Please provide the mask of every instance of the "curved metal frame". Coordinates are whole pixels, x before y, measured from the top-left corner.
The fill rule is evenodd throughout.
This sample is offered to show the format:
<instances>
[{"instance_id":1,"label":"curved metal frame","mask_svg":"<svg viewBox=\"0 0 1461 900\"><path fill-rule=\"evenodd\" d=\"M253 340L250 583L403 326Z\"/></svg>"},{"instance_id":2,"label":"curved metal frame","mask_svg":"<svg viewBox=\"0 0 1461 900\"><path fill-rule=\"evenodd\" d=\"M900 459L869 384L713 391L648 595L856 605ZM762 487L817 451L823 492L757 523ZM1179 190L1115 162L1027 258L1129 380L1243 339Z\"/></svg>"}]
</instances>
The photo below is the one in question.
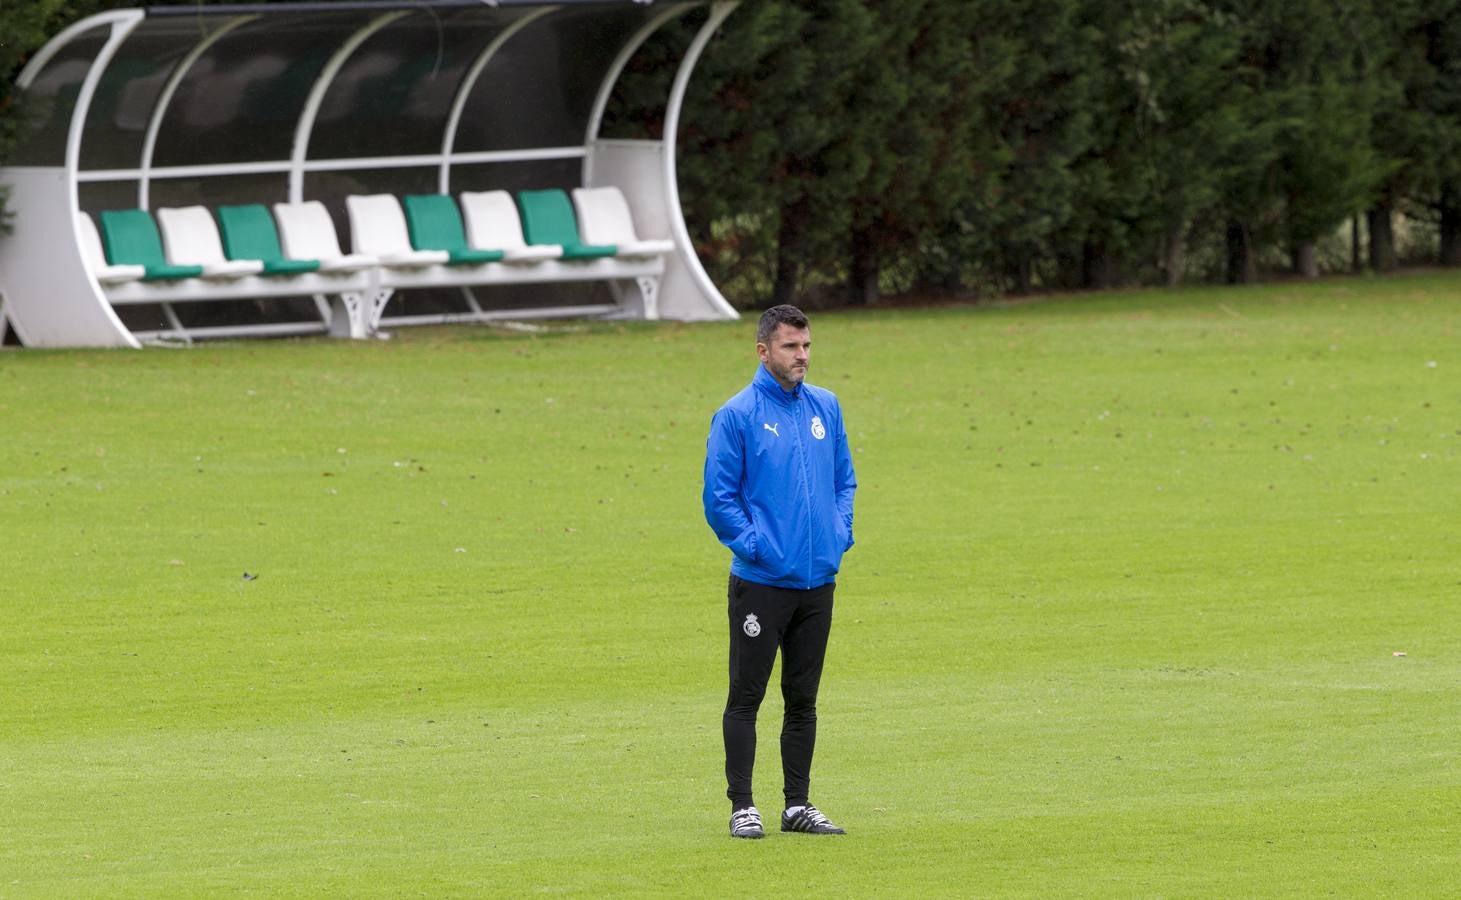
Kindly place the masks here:
<instances>
[{"instance_id":1,"label":"curved metal frame","mask_svg":"<svg viewBox=\"0 0 1461 900\"><path fill-rule=\"evenodd\" d=\"M157 139L166 113L178 88L192 66L219 40L235 29L257 19L257 15L239 17L228 21L205 37L175 66L157 100L145 134L140 164L141 171L138 194L138 208L149 209L150 172Z\"/></svg>"},{"instance_id":2,"label":"curved metal frame","mask_svg":"<svg viewBox=\"0 0 1461 900\"><path fill-rule=\"evenodd\" d=\"M111 33L102 49L95 58L78 94L68 131L65 168L73 177L73 190L75 185L74 176L80 169L81 138L96 89L101 77L121 43L144 18L141 14L132 17L120 18L111 24Z\"/></svg>"},{"instance_id":3,"label":"curved metal frame","mask_svg":"<svg viewBox=\"0 0 1461 900\"><path fill-rule=\"evenodd\" d=\"M585 144L591 144L598 139L603 117L614 88L628 63L633 56L651 36L668 22L694 8L694 4L676 4L654 17L629 39L611 64L601 84L591 111L585 136Z\"/></svg>"},{"instance_id":4,"label":"curved metal frame","mask_svg":"<svg viewBox=\"0 0 1461 900\"><path fill-rule=\"evenodd\" d=\"M120 45L146 17L140 10L117 10L96 15L67 28L37 53L22 70L17 85L27 88L52 59L78 36L104 26L111 28L104 45L93 59L78 91L68 125L66 146L59 182L38 180L23 187L27 193L35 191L39 197L58 194L66 199L54 210L46 200L44 213L35 224L35 245L48 257L74 258L76 270L59 275L47 287L85 297L91 302L77 305L73 313L84 318L89 342L103 346L140 347L140 342L130 333L104 295L100 285L87 266L81 252L82 240L74 213L79 207L79 172L82 135L98 83ZM14 296L8 298L6 313L11 327L23 343L33 343L30 326ZM39 322L43 330L55 330L51 321ZM63 243L63 236L69 236L69 243ZM25 248L19 255L30 255Z\"/></svg>"},{"instance_id":5,"label":"curved metal frame","mask_svg":"<svg viewBox=\"0 0 1461 900\"><path fill-rule=\"evenodd\" d=\"M130 22L134 25L146 17L141 11L128 9L100 13L75 23L62 30L28 60L17 78L17 86L23 89L28 88L40 71L49 63L51 59L80 34L96 29L104 25Z\"/></svg>"},{"instance_id":6,"label":"curved metal frame","mask_svg":"<svg viewBox=\"0 0 1461 900\"><path fill-rule=\"evenodd\" d=\"M308 148L316 118L325 95L341 69L355 51L374 34L393 22L408 15L408 10L383 13L352 34L331 57L315 81L297 124L292 146L289 174L289 201L296 203L303 201L303 181Z\"/></svg>"},{"instance_id":7,"label":"curved metal frame","mask_svg":"<svg viewBox=\"0 0 1461 900\"><path fill-rule=\"evenodd\" d=\"M560 8L555 5L531 13L513 22L493 39L474 61L458 86L443 134L442 145L442 156L438 180L439 193L449 193L452 157L459 125L471 92L488 63L509 40L532 23Z\"/></svg>"},{"instance_id":8,"label":"curved metal frame","mask_svg":"<svg viewBox=\"0 0 1461 900\"><path fill-rule=\"evenodd\" d=\"M690 78L699 59L714 33L738 5L734 2L717 2L712 6L710 16L701 28L682 61L673 86L667 108L664 129L663 177L668 207L678 214L670 216L673 236L682 251L681 256L692 278L705 296L710 299L722 315L733 318L739 315L710 278L694 249L683 215L678 183L676 151L680 117Z\"/></svg>"}]
</instances>

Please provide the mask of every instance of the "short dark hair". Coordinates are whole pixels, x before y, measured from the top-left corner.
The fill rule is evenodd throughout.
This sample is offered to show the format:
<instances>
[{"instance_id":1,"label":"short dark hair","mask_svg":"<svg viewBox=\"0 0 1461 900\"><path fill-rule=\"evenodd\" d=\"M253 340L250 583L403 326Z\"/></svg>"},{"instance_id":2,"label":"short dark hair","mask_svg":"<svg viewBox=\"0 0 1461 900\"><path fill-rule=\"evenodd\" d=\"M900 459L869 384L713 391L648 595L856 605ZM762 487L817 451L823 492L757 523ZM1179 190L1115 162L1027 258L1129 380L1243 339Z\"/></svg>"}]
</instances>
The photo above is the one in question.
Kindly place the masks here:
<instances>
[{"instance_id":1,"label":"short dark hair","mask_svg":"<svg viewBox=\"0 0 1461 900\"><path fill-rule=\"evenodd\" d=\"M764 312L760 318L757 329L757 343L764 344L768 342L772 335L780 325L785 324L797 329L809 328L808 319L802 311L795 306L783 304L771 307Z\"/></svg>"}]
</instances>

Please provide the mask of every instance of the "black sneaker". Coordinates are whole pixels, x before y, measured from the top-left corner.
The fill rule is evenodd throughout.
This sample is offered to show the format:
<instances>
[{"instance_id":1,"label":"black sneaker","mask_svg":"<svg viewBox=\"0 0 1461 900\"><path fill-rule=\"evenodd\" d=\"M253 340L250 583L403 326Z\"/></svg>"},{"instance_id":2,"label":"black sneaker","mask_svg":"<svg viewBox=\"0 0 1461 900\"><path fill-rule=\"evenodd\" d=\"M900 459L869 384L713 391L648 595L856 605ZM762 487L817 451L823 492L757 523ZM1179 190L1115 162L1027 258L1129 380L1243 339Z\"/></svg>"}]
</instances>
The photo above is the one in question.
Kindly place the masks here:
<instances>
[{"instance_id":1,"label":"black sneaker","mask_svg":"<svg viewBox=\"0 0 1461 900\"><path fill-rule=\"evenodd\" d=\"M730 820L730 833L732 837L739 838L758 839L765 837L760 812L752 806L733 811Z\"/></svg>"},{"instance_id":2,"label":"black sneaker","mask_svg":"<svg viewBox=\"0 0 1461 900\"><path fill-rule=\"evenodd\" d=\"M846 834L845 830L833 824L813 806L809 804L791 813L783 813L781 820L781 831L786 832L798 832L812 834Z\"/></svg>"}]
</instances>

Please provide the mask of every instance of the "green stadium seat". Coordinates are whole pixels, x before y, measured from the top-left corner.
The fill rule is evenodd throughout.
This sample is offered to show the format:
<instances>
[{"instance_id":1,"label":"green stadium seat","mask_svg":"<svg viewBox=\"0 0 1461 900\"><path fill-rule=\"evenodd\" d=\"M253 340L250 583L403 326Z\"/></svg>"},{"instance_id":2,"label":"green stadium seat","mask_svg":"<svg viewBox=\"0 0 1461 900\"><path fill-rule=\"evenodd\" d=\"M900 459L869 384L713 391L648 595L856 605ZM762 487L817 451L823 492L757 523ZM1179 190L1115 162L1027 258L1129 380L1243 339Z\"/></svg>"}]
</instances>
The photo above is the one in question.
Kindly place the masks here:
<instances>
[{"instance_id":1,"label":"green stadium seat","mask_svg":"<svg viewBox=\"0 0 1461 900\"><path fill-rule=\"evenodd\" d=\"M501 249L476 249L468 245L461 215L454 200L449 196L441 194L405 195L403 205L412 247L416 249L446 251L449 255L448 265L479 265L485 263L503 261L505 254Z\"/></svg>"},{"instance_id":2,"label":"green stadium seat","mask_svg":"<svg viewBox=\"0 0 1461 900\"><path fill-rule=\"evenodd\" d=\"M234 206L221 206L216 209L225 256L231 260L258 260L264 264L263 275L292 275L320 270L320 261L316 259L286 259L283 253L275 223L267 208L260 203Z\"/></svg>"},{"instance_id":3,"label":"green stadium seat","mask_svg":"<svg viewBox=\"0 0 1461 900\"><path fill-rule=\"evenodd\" d=\"M160 234L153 218L145 209L103 211L99 214L100 228L108 261L114 265L140 265L144 267L143 281L164 281L200 277L205 269L200 265L172 265L167 263Z\"/></svg>"},{"instance_id":4,"label":"green stadium seat","mask_svg":"<svg viewBox=\"0 0 1461 900\"><path fill-rule=\"evenodd\" d=\"M563 246L563 260L584 260L617 255L617 247L610 245L590 245L582 242L572 204L567 194L559 189L520 191L517 196L525 237L529 244L558 245Z\"/></svg>"},{"instance_id":5,"label":"green stadium seat","mask_svg":"<svg viewBox=\"0 0 1461 900\"><path fill-rule=\"evenodd\" d=\"M141 280L147 273L142 265L112 265L107 262L100 237L90 216L80 211L77 216L78 226L81 234L83 251L89 268L101 284L110 286Z\"/></svg>"}]
</instances>

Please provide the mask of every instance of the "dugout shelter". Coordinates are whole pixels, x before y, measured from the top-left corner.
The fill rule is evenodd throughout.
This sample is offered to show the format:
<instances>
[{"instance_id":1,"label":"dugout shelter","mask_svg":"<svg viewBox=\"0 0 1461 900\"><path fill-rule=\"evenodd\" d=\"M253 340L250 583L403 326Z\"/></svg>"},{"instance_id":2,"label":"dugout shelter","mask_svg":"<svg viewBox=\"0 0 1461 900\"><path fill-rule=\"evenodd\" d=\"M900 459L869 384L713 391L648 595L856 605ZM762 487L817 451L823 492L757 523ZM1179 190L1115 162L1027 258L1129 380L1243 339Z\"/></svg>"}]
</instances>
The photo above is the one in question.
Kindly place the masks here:
<instances>
[{"instance_id":1,"label":"dugout shelter","mask_svg":"<svg viewBox=\"0 0 1461 900\"><path fill-rule=\"evenodd\" d=\"M737 316L700 265L680 207L675 138L689 79L711 36L738 4L721 0L345 0L338 2L165 6L113 10L89 17L60 32L28 61L17 81L24 115L21 141L0 175L8 190L13 232L0 238L0 329L27 346L140 346L147 341L334 331L362 336L381 325L594 314L698 321ZM660 133L605 134L605 116L625 70L646 48L671 59L652 102L662 104ZM520 243L561 245L566 251L545 263L532 248L477 250L459 244L502 225ZM309 269L284 257L326 258L332 236L341 261ZM189 244L221 222L223 238ZM574 208L561 203L571 193L583 235L572 235ZM149 221L161 224L161 245L150 244ZM391 241L413 242L393 257Z\"/></svg>"}]
</instances>

